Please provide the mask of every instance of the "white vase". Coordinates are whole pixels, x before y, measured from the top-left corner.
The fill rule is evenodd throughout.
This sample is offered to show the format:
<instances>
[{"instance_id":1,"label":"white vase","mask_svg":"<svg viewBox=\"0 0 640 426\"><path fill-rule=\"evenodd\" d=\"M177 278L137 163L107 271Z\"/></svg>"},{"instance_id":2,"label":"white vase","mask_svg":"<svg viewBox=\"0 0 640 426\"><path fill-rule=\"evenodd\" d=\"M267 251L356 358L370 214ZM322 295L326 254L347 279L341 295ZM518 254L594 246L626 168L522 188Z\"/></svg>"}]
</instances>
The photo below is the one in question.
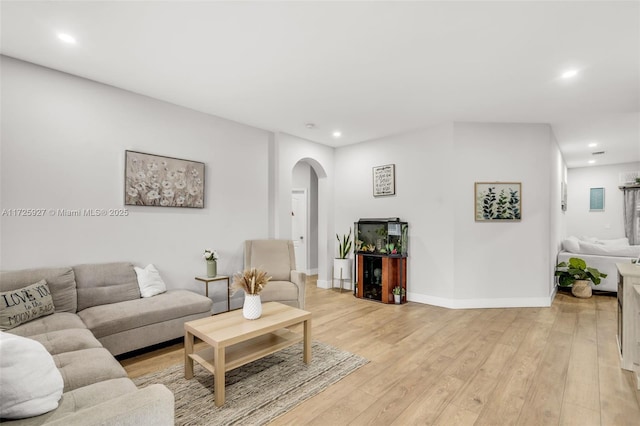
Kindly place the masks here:
<instances>
[{"instance_id":1,"label":"white vase","mask_svg":"<svg viewBox=\"0 0 640 426\"><path fill-rule=\"evenodd\" d=\"M349 259L340 259L336 258L334 261L334 279L351 279L351 271L352 261Z\"/></svg>"},{"instance_id":2,"label":"white vase","mask_svg":"<svg viewBox=\"0 0 640 426\"><path fill-rule=\"evenodd\" d=\"M394 294L394 300L395 304L401 304L401 295L397 294L399 295Z\"/></svg>"},{"instance_id":3,"label":"white vase","mask_svg":"<svg viewBox=\"0 0 640 426\"><path fill-rule=\"evenodd\" d=\"M261 299L259 294L255 295L245 294L244 302L243 307L243 316L247 319L252 320L260 318L262 311Z\"/></svg>"}]
</instances>

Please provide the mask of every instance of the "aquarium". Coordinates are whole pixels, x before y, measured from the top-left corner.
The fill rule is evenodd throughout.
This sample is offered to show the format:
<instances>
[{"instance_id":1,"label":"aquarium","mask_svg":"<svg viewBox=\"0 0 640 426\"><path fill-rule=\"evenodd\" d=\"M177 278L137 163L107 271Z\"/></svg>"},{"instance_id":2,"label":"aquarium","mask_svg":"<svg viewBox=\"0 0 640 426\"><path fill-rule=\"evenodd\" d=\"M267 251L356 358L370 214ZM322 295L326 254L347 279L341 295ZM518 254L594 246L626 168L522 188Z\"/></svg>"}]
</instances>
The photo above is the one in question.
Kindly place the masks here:
<instances>
[{"instance_id":1,"label":"aquarium","mask_svg":"<svg viewBox=\"0 0 640 426\"><path fill-rule=\"evenodd\" d=\"M382 219L361 219L354 224L355 234L355 247L356 253L374 254L378 254L390 256L406 256L408 251L408 222L401 222L399 218L386 218Z\"/></svg>"}]
</instances>

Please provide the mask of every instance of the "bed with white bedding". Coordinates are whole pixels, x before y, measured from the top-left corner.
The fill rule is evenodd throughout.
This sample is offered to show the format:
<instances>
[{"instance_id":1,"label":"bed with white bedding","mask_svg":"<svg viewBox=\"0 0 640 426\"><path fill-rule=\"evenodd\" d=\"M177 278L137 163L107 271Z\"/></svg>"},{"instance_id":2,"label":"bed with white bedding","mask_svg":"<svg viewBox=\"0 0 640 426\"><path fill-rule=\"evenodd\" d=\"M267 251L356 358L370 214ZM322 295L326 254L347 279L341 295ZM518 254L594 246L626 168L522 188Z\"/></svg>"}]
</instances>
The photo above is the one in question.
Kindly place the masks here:
<instances>
[{"instance_id":1,"label":"bed with white bedding","mask_svg":"<svg viewBox=\"0 0 640 426\"><path fill-rule=\"evenodd\" d=\"M572 257L577 257L582 259L586 262L588 267L597 268L600 272L608 274L607 278L604 278L599 285L590 284L594 290L617 292L617 272L616 263L627 262L636 259L640 256L640 245L629 245L628 238L622 238L610 240L598 239L594 237L569 237L562 242L563 249L558 255L557 263L566 262Z\"/></svg>"}]
</instances>

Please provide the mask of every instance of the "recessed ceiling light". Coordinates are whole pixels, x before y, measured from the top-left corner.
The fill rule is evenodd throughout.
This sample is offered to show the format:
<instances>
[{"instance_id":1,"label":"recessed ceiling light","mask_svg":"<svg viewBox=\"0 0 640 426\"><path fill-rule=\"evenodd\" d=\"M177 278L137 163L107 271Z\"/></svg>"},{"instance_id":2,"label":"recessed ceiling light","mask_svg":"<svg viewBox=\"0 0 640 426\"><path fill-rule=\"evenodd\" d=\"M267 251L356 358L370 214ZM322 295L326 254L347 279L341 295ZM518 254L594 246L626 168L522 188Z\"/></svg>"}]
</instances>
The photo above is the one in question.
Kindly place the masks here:
<instances>
[{"instance_id":1,"label":"recessed ceiling light","mask_svg":"<svg viewBox=\"0 0 640 426\"><path fill-rule=\"evenodd\" d=\"M307 129L311 129L310 130L315 128L315 124L313 123L306 123L305 126Z\"/></svg>"},{"instance_id":2,"label":"recessed ceiling light","mask_svg":"<svg viewBox=\"0 0 640 426\"><path fill-rule=\"evenodd\" d=\"M592 164L596 163L596 160L590 160L589 159L588 164Z\"/></svg>"},{"instance_id":3,"label":"recessed ceiling light","mask_svg":"<svg viewBox=\"0 0 640 426\"><path fill-rule=\"evenodd\" d=\"M76 44L76 39L72 36L68 34L64 33L58 33L58 38L64 42L71 44Z\"/></svg>"},{"instance_id":4,"label":"recessed ceiling light","mask_svg":"<svg viewBox=\"0 0 640 426\"><path fill-rule=\"evenodd\" d=\"M598 144L595 142L591 143L590 144L589 142L588 147L592 148L597 146Z\"/></svg>"},{"instance_id":5,"label":"recessed ceiling light","mask_svg":"<svg viewBox=\"0 0 640 426\"><path fill-rule=\"evenodd\" d=\"M565 71L562 75L562 78L565 79L573 78L574 77L578 74L578 70L574 69L573 69Z\"/></svg>"},{"instance_id":6,"label":"recessed ceiling light","mask_svg":"<svg viewBox=\"0 0 640 426\"><path fill-rule=\"evenodd\" d=\"M341 137L342 133L339 131L334 131L332 134L334 138L338 138Z\"/></svg>"}]
</instances>

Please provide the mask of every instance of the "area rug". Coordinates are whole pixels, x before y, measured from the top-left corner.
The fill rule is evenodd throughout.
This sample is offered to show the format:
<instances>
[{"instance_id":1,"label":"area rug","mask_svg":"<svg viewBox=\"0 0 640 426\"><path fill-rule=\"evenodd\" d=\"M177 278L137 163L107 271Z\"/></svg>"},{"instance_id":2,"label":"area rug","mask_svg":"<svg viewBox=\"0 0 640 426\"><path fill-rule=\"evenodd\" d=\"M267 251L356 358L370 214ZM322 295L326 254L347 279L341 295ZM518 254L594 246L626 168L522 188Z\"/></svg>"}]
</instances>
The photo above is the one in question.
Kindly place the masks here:
<instances>
[{"instance_id":1,"label":"area rug","mask_svg":"<svg viewBox=\"0 0 640 426\"><path fill-rule=\"evenodd\" d=\"M221 407L215 407L213 393L213 376L199 364L195 363L193 380L184 379L184 364L176 365L161 371L143 376L134 380L137 386L142 387L156 383L165 384L175 395L175 420L177 425L262 425L267 423L330 386L370 361L361 357L314 340L312 344L312 362L307 365L302 360L302 343L295 345L226 373L226 403Z\"/></svg>"}]
</instances>

